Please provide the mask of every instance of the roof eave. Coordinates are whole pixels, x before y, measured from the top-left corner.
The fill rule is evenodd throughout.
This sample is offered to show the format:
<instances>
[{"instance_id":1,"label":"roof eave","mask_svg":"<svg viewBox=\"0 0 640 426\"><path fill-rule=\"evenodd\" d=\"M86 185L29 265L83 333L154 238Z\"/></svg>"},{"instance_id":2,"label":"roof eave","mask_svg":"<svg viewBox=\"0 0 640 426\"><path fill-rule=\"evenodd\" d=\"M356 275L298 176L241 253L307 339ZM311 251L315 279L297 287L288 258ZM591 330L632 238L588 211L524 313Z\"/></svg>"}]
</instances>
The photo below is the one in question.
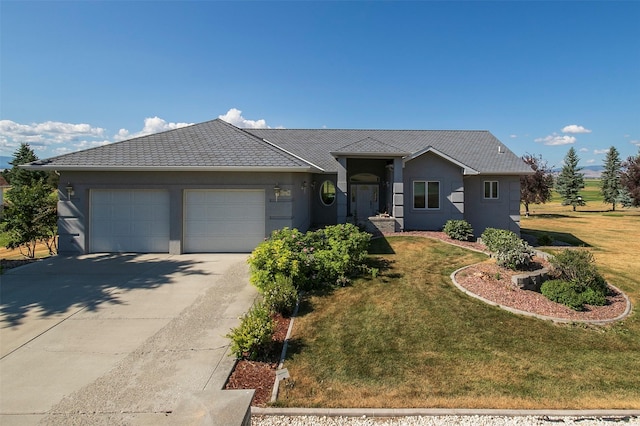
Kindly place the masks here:
<instances>
[{"instance_id":1,"label":"roof eave","mask_svg":"<svg viewBox=\"0 0 640 426\"><path fill-rule=\"evenodd\" d=\"M406 152L339 152L333 151L329 153L334 157L339 157L362 158L391 158L398 157L403 158L410 154Z\"/></svg>"},{"instance_id":2,"label":"roof eave","mask_svg":"<svg viewBox=\"0 0 640 426\"><path fill-rule=\"evenodd\" d=\"M28 164L19 166L22 168L33 170L77 171L111 171L160 172L186 172L190 171L223 172L288 172L301 173L308 172L313 173L321 171L313 167L306 166L292 167L244 166L94 166L80 165L76 166L66 165L40 165Z\"/></svg>"}]
</instances>

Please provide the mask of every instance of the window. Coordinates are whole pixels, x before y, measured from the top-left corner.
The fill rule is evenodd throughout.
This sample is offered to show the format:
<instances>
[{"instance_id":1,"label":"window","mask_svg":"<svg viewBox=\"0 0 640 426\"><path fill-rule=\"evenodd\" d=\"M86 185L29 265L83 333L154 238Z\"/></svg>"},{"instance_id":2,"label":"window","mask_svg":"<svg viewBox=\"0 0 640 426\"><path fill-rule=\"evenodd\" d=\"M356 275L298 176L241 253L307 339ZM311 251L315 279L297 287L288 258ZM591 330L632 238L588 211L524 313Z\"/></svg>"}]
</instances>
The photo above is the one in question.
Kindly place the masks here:
<instances>
[{"instance_id":1,"label":"window","mask_svg":"<svg viewBox=\"0 0 640 426\"><path fill-rule=\"evenodd\" d=\"M439 209L440 193L439 186L440 182L436 181L415 181L413 185L414 209Z\"/></svg>"},{"instance_id":2,"label":"window","mask_svg":"<svg viewBox=\"0 0 640 426\"><path fill-rule=\"evenodd\" d=\"M498 181L484 181L484 198L487 199L497 199L498 197Z\"/></svg>"},{"instance_id":3,"label":"window","mask_svg":"<svg viewBox=\"0 0 640 426\"><path fill-rule=\"evenodd\" d=\"M323 182L320 188L320 196L321 200L324 205L328 206L332 205L335 200L336 194L336 190L335 185L330 181L328 180Z\"/></svg>"}]
</instances>

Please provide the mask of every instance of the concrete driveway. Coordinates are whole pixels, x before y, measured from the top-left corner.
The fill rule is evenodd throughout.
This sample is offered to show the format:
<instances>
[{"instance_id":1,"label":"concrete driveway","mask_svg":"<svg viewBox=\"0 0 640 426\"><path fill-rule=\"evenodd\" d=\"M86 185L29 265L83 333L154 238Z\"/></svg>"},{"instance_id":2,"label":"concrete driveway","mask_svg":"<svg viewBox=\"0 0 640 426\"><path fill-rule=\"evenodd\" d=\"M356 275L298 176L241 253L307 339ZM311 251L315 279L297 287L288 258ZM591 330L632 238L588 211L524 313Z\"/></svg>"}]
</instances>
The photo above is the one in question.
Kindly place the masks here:
<instances>
[{"instance_id":1,"label":"concrete driveway","mask_svg":"<svg viewBox=\"0 0 640 426\"><path fill-rule=\"evenodd\" d=\"M198 392L221 389L233 365L233 358L228 355L229 341L223 336L239 322L238 317L247 311L257 296L256 290L248 283L247 254L149 255L113 255L105 254L70 258L57 256L5 272L0 279L0 424L174 424L177 419L172 417L177 406Z\"/></svg>"}]
</instances>

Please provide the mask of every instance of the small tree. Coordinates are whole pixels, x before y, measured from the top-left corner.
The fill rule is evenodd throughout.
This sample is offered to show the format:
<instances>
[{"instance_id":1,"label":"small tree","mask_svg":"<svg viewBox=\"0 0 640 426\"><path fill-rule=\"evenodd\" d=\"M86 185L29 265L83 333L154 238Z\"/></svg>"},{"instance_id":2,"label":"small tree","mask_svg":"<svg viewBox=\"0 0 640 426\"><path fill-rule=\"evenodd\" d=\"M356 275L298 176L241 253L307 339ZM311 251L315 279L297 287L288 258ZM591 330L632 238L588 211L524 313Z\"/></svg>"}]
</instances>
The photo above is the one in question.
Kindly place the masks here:
<instances>
[{"instance_id":1,"label":"small tree","mask_svg":"<svg viewBox=\"0 0 640 426\"><path fill-rule=\"evenodd\" d=\"M638 155L629 157L622 165L623 169L621 176L621 184L628 193L631 200L631 205L636 207L640 206L640 149Z\"/></svg>"},{"instance_id":2,"label":"small tree","mask_svg":"<svg viewBox=\"0 0 640 426\"><path fill-rule=\"evenodd\" d=\"M521 201L525 208L525 214L529 217L529 204L543 204L551 199L552 191L554 182L551 170L548 166L546 161L542 159L542 156L536 156L527 154L522 157L523 161L531 167L534 172L532 175L525 175L520 177L520 183Z\"/></svg>"},{"instance_id":3,"label":"small tree","mask_svg":"<svg viewBox=\"0 0 640 426\"><path fill-rule=\"evenodd\" d=\"M612 203L612 210L614 211L622 188L621 179L621 163L618 152L615 147L611 146L606 156L601 181L601 192L605 203Z\"/></svg>"},{"instance_id":4,"label":"small tree","mask_svg":"<svg viewBox=\"0 0 640 426\"><path fill-rule=\"evenodd\" d=\"M571 205L574 212L578 205L583 206L585 204L580 194L580 190L584 188L584 174L580 172L581 168L578 168L579 158L576 153L575 149L571 147L564 159L564 165L561 172L556 181L556 189L562 198L562 205Z\"/></svg>"},{"instance_id":5,"label":"small tree","mask_svg":"<svg viewBox=\"0 0 640 426\"><path fill-rule=\"evenodd\" d=\"M39 160L28 144L21 144L20 148L15 152L13 160L9 163L14 166L3 174L12 187L5 195L6 204L2 219L2 228L8 236L7 248L13 249L18 247L23 255L30 258L35 258L35 249L37 242L41 241L46 244L51 255L57 248L56 240L57 228L57 197L52 188L47 182L49 176L46 172L23 169L20 165Z\"/></svg>"},{"instance_id":6,"label":"small tree","mask_svg":"<svg viewBox=\"0 0 640 426\"><path fill-rule=\"evenodd\" d=\"M6 194L7 204L4 211L2 222L2 226L9 239L6 247L12 249L19 248L21 253L28 258L35 258L35 249L38 241L45 241L51 254L55 248L56 222L56 197L52 195L51 188L42 181L37 181L33 185L12 187Z\"/></svg>"}]
</instances>

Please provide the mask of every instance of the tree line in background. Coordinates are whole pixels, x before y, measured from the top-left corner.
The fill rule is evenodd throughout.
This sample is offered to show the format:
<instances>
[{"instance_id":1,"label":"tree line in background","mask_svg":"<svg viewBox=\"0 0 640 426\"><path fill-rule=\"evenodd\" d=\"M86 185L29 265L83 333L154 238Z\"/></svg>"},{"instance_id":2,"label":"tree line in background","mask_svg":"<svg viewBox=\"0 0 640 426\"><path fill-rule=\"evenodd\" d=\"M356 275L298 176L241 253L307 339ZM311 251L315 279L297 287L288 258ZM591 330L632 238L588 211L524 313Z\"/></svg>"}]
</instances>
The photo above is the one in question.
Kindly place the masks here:
<instances>
[{"instance_id":1,"label":"tree line in background","mask_svg":"<svg viewBox=\"0 0 640 426\"><path fill-rule=\"evenodd\" d=\"M35 258L36 252L36 245L40 242L46 245L50 254L56 253L57 249L57 195L56 191L58 178L56 174L40 171L26 170L18 166L39 160L28 144L23 143L14 154L13 160L9 163L13 168L2 171L2 175L11 187L5 194L0 228L8 238L6 247L10 249L19 249L22 255L28 258Z\"/></svg>"},{"instance_id":2,"label":"tree line in background","mask_svg":"<svg viewBox=\"0 0 640 426\"><path fill-rule=\"evenodd\" d=\"M561 197L563 205L571 205L574 212L577 206L584 206L585 202L579 191L584 188L584 175L578 166L579 158L574 148L571 147L565 157L563 167L555 179L551 169L542 157L529 154L523 156L523 161L531 167L535 173L521 177L521 201L525 208L525 214L529 216L529 204L546 204L550 199L554 188ZM605 203L611 204L614 212L617 204L626 207L640 207L640 152L635 156L628 157L626 161L622 162L618 150L612 145L605 156L604 168L601 178L600 191Z\"/></svg>"}]
</instances>

